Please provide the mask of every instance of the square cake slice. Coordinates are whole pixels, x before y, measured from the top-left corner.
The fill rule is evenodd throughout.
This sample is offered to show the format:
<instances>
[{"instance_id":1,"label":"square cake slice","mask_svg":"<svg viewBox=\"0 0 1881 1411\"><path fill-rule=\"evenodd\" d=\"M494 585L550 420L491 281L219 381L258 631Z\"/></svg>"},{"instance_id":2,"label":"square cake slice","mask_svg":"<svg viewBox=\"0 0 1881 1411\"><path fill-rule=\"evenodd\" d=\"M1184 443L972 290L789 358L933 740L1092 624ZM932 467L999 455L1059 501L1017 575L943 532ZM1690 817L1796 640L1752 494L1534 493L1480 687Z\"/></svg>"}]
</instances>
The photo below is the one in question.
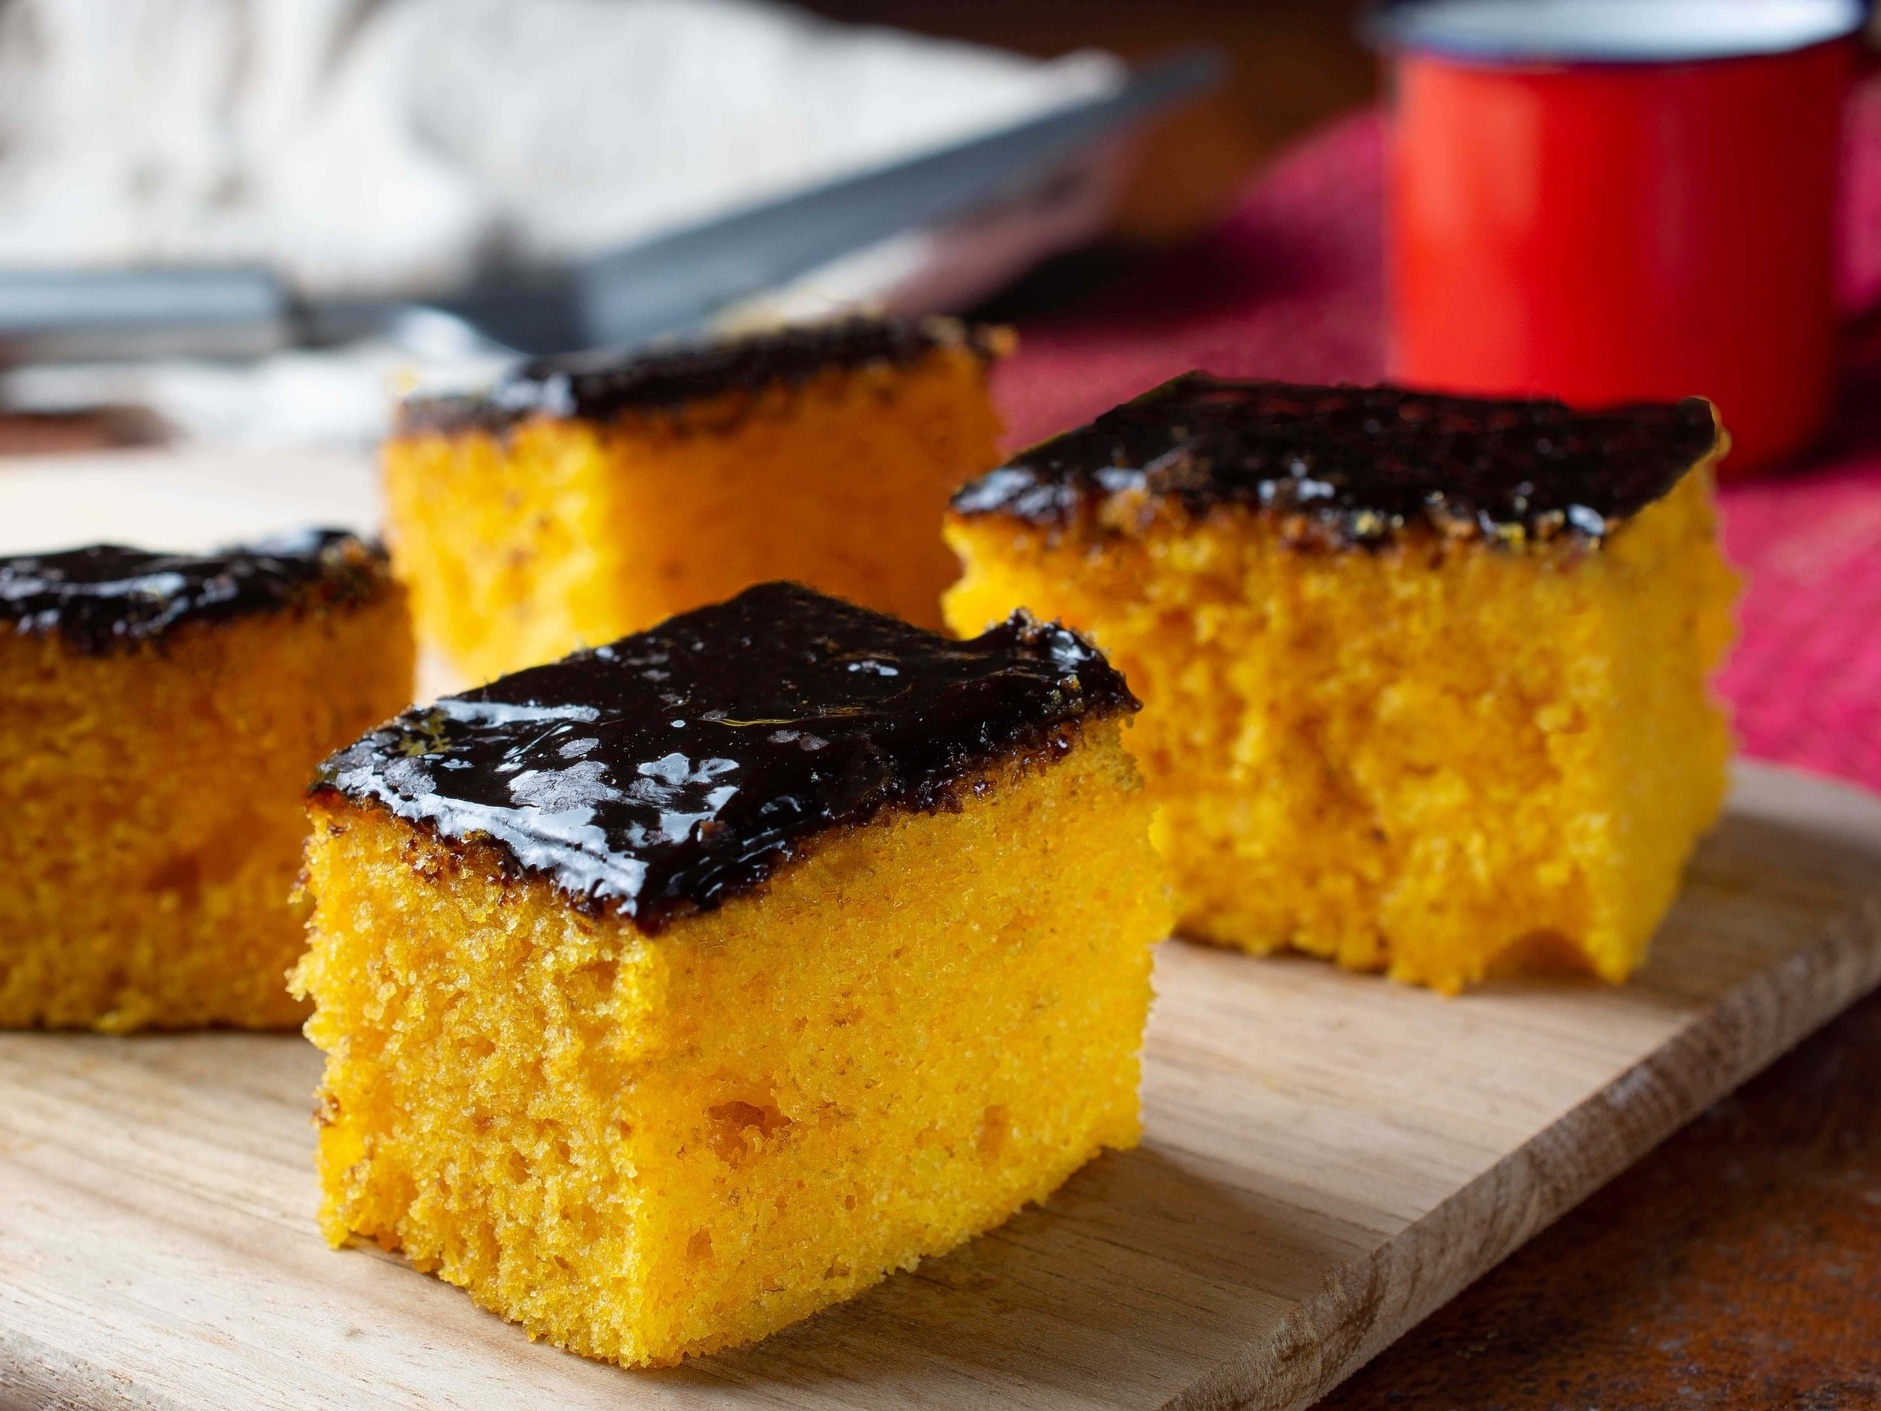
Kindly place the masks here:
<instances>
[{"instance_id":1,"label":"square cake slice","mask_svg":"<svg viewBox=\"0 0 1881 1411\"><path fill-rule=\"evenodd\" d=\"M1705 400L1580 412L1546 400L1484 401L1397 389L1297 386L1189 374L1023 455L957 495L946 531L966 570L946 600L953 630L968 633L1022 605L1090 634L1146 703L1131 743L1162 811L1159 827L1183 934L1261 953L1288 946L1451 991L1507 969L1567 967L1620 982L1637 966L1725 789L1729 728L1707 685L1731 638L1735 580L1719 556L1710 469L1727 444Z\"/></svg>"},{"instance_id":2,"label":"square cake slice","mask_svg":"<svg viewBox=\"0 0 1881 1411\"><path fill-rule=\"evenodd\" d=\"M722 600L755 583L788 578L927 627L940 627L939 595L955 574L938 529L952 491L998 462L1001 423L988 394L988 366L1010 340L1001 330L968 328L952 320L857 319L652 352L546 359L523 367L483 396L411 399L384 454L390 538L397 570L412 588L420 637L468 681L481 681L653 626L674 613Z\"/></svg>"},{"instance_id":3,"label":"square cake slice","mask_svg":"<svg viewBox=\"0 0 1881 1411\"><path fill-rule=\"evenodd\" d=\"M1102 1148L1134 1145L1151 950L1169 921L1146 797L1119 733L1136 705L1118 674L1075 634L1017 615L975 640L957 643L794 585L769 584L616 642L413 711L332 758L311 798L312 945L298 980L318 1006L306 1032L327 1053L318 1158L327 1236L369 1236L560 1347L629 1365L662 1364L759 1337L987 1229L1049 1193Z\"/></svg>"},{"instance_id":4,"label":"square cake slice","mask_svg":"<svg viewBox=\"0 0 1881 1411\"><path fill-rule=\"evenodd\" d=\"M315 531L214 555L158 554L106 545L0 562L0 1027L185 1028L206 1026L291 1027L306 1017L307 1006L287 993L286 975L305 947L304 912L290 903L306 833L303 790L326 754L410 703L414 653L404 599L379 548L337 531Z\"/></svg>"}]
</instances>

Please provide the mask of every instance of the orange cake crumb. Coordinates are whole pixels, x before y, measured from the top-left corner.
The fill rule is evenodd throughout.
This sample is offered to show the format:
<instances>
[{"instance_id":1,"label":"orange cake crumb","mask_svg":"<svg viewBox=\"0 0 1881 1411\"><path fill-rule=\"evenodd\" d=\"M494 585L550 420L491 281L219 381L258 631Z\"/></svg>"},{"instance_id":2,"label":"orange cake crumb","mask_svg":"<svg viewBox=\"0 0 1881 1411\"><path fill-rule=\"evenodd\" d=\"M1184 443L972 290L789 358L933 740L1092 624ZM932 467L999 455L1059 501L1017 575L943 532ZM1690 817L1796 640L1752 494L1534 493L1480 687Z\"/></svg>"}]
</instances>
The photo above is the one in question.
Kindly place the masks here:
<instances>
[{"instance_id":1,"label":"orange cake crumb","mask_svg":"<svg viewBox=\"0 0 1881 1411\"><path fill-rule=\"evenodd\" d=\"M1506 970L1567 967L1622 981L1640 962L1696 840L1721 807L1730 743L1725 717L1706 686L1731 637L1734 579L1718 554L1709 469L1724 443L1704 402L1583 414L1549 402L1484 402L1397 391L1230 382L1191 375L1018 458L959 495L946 532L966 571L946 599L950 625L964 634L1022 604L1091 634L1146 702L1132 745L1162 811L1158 826L1184 935L1261 952L1288 946L1450 991Z\"/></svg>"},{"instance_id":2,"label":"orange cake crumb","mask_svg":"<svg viewBox=\"0 0 1881 1411\"><path fill-rule=\"evenodd\" d=\"M298 980L319 1005L307 1032L327 1053L319 1150L323 1226L331 1240L371 1237L562 1348L628 1365L661 1364L757 1338L963 1241L1049 1193L1102 1148L1133 1146L1152 945L1168 921L1144 792L1118 734L1132 702L1113 672L1071 634L1019 621L962 645L778 584L615 644L416 711L335 758L312 802L313 945Z\"/></svg>"},{"instance_id":3,"label":"orange cake crumb","mask_svg":"<svg viewBox=\"0 0 1881 1411\"><path fill-rule=\"evenodd\" d=\"M286 974L304 948L304 910L289 905L307 827L301 802L306 782L326 752L409 702L413 650L402 597L379 554L347 535L319 535L225 555L179 556L100 548L0 562L0 857L0 1027L96 1028L292 1027L309 1011L286 991Z\"/></svg>"},{"instance_id":4,"label":"orange cake crumb","mask_svg":"<svg viewBox=\"0 0 1881 1411\"><path fill-rule=\"evenodd\" d=\"M937 529L951 491L997 462L1001 423L987 392L987 365L1007 342L1003 335L936 321L865 320L752 336L720 345L606 361L552 361L531 366L485 396L410 402L384 456L389 529L397 570L412 587L419 635L477 682L623 635L769 579L791 579L925 626L939 627L939 595L954 575Z\"/></svg>"}]
</instances>

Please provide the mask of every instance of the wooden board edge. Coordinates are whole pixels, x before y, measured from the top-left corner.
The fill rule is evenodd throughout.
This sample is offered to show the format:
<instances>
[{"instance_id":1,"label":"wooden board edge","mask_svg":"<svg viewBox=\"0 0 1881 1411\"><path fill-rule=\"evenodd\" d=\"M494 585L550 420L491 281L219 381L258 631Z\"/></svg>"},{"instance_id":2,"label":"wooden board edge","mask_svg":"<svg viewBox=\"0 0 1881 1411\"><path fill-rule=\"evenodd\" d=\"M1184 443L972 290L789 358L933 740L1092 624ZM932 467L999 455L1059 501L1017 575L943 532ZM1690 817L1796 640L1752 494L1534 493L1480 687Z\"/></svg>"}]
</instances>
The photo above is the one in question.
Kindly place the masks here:
<instances>
[{"instance_id":1,"label":"wooden board edge","mask_svg":"<svg viewBox=\"0 0 1881 1411\"><path fill-rule=\"evenodd\" d=\"M1862 898L1819 939L1740 985L1655 1052L1608 1084L1519 1151L1509 1154L1371 1256L1340 1269L1322 1290L1293 1311L1274 1332L1166 1403L1167 1411L1304 1411L1412 1328L1715 1102L1758 1073L1881 983L1881 894Z\"/></svg>"},{"instance_id":2,"label":"wooden board edge","mask_svg":"<svg viewBox=\"0 0 1881 1411\"><path fill-rule=\"evenodd\" d=\"M53 1350L17 1331L0 1328L0 1411L188 1411L181 1404L132 1385L81 1358Z\"/></svg>"}]
</instances>

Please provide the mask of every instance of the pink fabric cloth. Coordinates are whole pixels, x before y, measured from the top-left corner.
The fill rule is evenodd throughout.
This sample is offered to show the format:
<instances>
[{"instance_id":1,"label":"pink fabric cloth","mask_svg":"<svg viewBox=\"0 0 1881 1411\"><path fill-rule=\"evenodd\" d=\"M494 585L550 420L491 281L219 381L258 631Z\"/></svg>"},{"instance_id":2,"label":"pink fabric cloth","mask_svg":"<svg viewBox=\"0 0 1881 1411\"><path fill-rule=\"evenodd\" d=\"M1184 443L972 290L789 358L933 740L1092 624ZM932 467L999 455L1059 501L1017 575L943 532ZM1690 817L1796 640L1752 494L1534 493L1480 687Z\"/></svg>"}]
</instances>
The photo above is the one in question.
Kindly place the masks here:
<instances>
[{"instance_id":1,"label":"pink fabric cloth","mask_svg":"<svg viewBox=\"0 0 1881 1411\"><path fill-rule=\"evenodd\" d=\"M1133 394L1189 369L1307 381L1375 381L1383 374L1381 242L1382 124L1376 112L1347 118L1311 137L1263 174L1214 233L1097 309L1024 328L1019 353L1000 371L998 389L1016 447L1083 421ZM1747 577L1741 640L1720 680L1746 752L1881 788L1881 308L1881 83L1878 76L1858 89L1850 109L1839 287L1849 322L1843 394L1835 427L1806 465L1722 493L1727 551Z\"/></svg>"}]
</instances>

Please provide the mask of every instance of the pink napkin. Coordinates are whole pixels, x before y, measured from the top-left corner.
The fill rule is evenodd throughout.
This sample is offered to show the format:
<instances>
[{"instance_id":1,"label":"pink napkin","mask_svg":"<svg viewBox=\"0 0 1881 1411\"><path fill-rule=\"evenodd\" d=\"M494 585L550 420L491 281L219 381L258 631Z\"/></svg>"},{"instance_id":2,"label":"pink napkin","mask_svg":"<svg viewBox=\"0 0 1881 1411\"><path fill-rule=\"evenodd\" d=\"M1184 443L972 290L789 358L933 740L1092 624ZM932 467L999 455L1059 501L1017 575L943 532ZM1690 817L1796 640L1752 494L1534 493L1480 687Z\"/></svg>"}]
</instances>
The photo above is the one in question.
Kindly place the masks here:
<instances>
[{"instance_id":1,"label":"pink napkin","mask_svg":"<svg viewBox=\"0 0 1881 1411\"><path fill-rule=\"evenodd\" d=\"M1340 120L1299 145L1255 182L1222 224L1204 240L1092 311L1023 328L1020 351L999 374L998 391L1016 447L1080 422L1155 383L1189 369L1307 381L1375 381L1383 374L1381 248L1382 122L1375 111ZM1881 308L1881 77L1858 88L1849 112L1839 288L1849 318L1844 387L1836 425L1808 462L1768 479L1723 490L1727 550L1749 579L1741 611L1743 636L1720 682L1747 753L1850 779L1881 791Z\"/></svg>"}]
</instances>

